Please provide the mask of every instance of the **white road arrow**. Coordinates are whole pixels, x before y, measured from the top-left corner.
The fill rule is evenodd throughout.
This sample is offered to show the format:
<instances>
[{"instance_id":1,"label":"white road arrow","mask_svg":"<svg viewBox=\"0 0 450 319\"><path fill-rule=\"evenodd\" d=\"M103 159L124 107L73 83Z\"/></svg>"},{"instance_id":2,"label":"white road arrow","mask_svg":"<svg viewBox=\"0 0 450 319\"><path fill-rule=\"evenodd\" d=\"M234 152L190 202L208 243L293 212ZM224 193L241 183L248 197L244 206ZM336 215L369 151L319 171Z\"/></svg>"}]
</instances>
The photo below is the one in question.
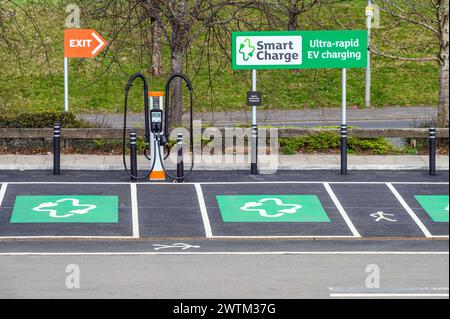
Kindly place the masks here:
<instances>
[{"instance_id":1,"label":"white road arrow","mask_svg":"<svg viewBox=\"0 0 450 319\"><path fill-rule=\"evenodd\" d=\"M196 246L184 243L176 243L174 244L169 245L159 244L153 244L154 248L155 246L154 250L158 250L174 248L179 248L182 250L186 250L192 248L200 248L200 246Z\"/></svg>"}]
</instances>

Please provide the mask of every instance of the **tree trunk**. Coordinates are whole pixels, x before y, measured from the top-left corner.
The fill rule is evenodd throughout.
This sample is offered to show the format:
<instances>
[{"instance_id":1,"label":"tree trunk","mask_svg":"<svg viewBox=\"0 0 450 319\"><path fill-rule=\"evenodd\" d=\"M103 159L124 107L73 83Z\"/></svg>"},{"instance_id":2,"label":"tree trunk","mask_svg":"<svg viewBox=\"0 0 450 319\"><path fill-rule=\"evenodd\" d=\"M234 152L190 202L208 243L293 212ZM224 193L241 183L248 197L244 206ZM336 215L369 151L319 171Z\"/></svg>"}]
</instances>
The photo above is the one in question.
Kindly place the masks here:
<instances>
[{"instance_id":1,"label":"tree trunk","mask_svg":"<svg viewBox=\"0 0 450 319\"><path fill-rule=\"evenodd\" d=\"M295 11L294 12L295 8L291 9L290 11L289 9L288 20L288 31L296 31L298 28L298 16L296 12Z\"/></svg>"},{"instance_id":2,"label":"tree trunk","mask_svg":"<svg viewBox=\"0 0 450 319\"><path fill-rule=\"evenodd\" d=\"M152 76L158 77L162 76L163 72L162 61L162 31L157 22L152 20L151 37L152 35L152 45L151 49L152 63L151 67L150 72Z\"/></svg>"},{"instance_id":3,"label":"tree trunk","mask_svg":"<svg viewBox=\"0 0 450 319\"><path fill-rule=\"evenodd\" d=\"M440 10L442 10L440 14L441 26L440 25L441 33L441 40L440 38L441 45L439 57L439 100L437 122L438 127L448 127L449 123L449 14L448 16L449 8L449 1L447 0L442 1Z\"/></svg>"},{"instance_id":4,"label":"tree trunk","mask_svg":"<svg viewBox=\"0 0 450 319\"><path fill-rule=\"evenodd\" d=\"M170 114L170 121L172 127L181 126L182 122L182 79L178 78L172 81L171 103ZM182 51L181 52L177 50L173 50L171 55L172 73L183 73L183 67L184 55Z\"/></svg>"}]
</instances>

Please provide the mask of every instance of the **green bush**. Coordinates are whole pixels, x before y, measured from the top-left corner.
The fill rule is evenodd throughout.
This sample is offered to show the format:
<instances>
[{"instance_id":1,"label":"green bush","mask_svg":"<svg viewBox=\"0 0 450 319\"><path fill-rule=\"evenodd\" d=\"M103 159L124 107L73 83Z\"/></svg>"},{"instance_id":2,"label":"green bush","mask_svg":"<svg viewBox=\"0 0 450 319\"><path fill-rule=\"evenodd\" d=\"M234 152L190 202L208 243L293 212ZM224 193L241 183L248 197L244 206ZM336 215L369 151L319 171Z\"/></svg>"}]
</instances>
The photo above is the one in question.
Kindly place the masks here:
<instances>
[{"instance_id":1,"label":"green bush","mask_svg":"<svg viewBox=\"0 0 450 319\"><path fill-rule=\"evenodd\" d=\"M324 132L317 134L304 137L280 138L280 146L283 154L288 155L292 155L301 150L308 152L328 152L331 150L339 150L341 142L339 135L331 132ZM384 138L370 139L365 139L354 137L349 137L348 142L349 153L352 154L365 152L377 155L381 155L386 154L394 150L392 146Z\"/></svg>"},{"instance_id":2,"label":"green bush","mask_svg":"<svg viewBox=\"0 0 450 319\"><path fill-rule=\"evenodd\" d=\"M76 119L76 117L73 113L67 112L62 112L54 111L48 110L50 111L31 112L27 112L15 114L8 114L6 113L0 114L0 127L9 128L49 128L53 127L55 123L59 123L63 128L77 128L90 127L87 123Z\"/></svg>"}]
</instances>

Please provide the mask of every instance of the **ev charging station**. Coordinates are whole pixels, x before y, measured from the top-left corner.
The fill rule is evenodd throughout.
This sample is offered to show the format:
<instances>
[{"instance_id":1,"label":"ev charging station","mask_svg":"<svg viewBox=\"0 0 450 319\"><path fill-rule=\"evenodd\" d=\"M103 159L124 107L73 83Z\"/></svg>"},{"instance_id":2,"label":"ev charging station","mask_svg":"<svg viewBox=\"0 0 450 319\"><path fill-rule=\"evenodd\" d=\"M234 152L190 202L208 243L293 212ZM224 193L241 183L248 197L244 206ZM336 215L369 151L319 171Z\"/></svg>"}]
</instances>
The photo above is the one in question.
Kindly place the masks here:
<instances>
[{"instance_id":1,"label":"ev charging station","mask_svg":"<svg viewBox=\"0 0 450 319\"><path fill-rule=\"evenodd\" d=\"M189 79L186 75L179 73L172 74L167 81L164 92L156 91L149 92L147 78L141 73L136 73L130 77L125 88L124 114L122 152L124 169L130 177L132 181L141 181L145 180L156 181L163 181L168 177L176 182L182 182L192 173L194 166L193 109L193 90L192 85ZM179 78L185 82L190 93L190 119L189 124L191 163L189 169L185 172L184 167L182 142L183 137L179 135L177 139L177 154L179 159L177 163L176 176L169 173L164 164L164 160L170 155L169 141L170 133L170 97L171 85L172 81ZM131 167L128 168L126 156L128 98L129 92L133 84L136 79L141 79L143 83L143 93L144 99L143 103L144 113L144 138L146 146L144 152L144 156L150 161L149 170L145 175L138 176L137 161L137 151L136 142L137 136L135 131L130 132L130 159ZM167 155L164 157L164 149L167 149Z\"/></svg>"},{"instance_id":2,"label":"ev charging station","mask_svg":"<svg viewBox=\"0 0 450 319\"><path fill-rule=\"evenodd\" d=\"M151 133L150 138L150 145L158 145L156 143L159 134L163 133L163 112L164 108L163 103L163 92L149 92L150 106L150 129ZM148 179L156 181L166 179L166 175L163 168L163 165L159 157L156 149L152 148L150 150L150 163L153 168ZM159 148L158 152L164 152L164 146L160 145Z\"/></svg>"}]
</instances>

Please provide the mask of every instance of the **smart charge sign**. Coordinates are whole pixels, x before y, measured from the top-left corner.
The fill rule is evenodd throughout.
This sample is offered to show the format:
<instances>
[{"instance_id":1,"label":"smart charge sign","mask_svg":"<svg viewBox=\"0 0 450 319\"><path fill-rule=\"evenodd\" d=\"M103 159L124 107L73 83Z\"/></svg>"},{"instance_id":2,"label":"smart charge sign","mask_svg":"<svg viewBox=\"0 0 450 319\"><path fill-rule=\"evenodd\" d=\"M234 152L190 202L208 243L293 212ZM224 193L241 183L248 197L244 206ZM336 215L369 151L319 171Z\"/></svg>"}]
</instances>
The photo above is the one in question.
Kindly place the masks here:
<instances>
[{"instance_id":1,"label":"smart charge sign","mask_svg":"<svg viewBox=\"0 0 450 319\"><path fill-rule=\"evenodd\" d=\"M232 57L233 69L296 69L319 68L365 68L367 64L367 31L363 30L351 31L303 31L273 32L233 32L232 37Z\"/></svg>"}]
</instances>

